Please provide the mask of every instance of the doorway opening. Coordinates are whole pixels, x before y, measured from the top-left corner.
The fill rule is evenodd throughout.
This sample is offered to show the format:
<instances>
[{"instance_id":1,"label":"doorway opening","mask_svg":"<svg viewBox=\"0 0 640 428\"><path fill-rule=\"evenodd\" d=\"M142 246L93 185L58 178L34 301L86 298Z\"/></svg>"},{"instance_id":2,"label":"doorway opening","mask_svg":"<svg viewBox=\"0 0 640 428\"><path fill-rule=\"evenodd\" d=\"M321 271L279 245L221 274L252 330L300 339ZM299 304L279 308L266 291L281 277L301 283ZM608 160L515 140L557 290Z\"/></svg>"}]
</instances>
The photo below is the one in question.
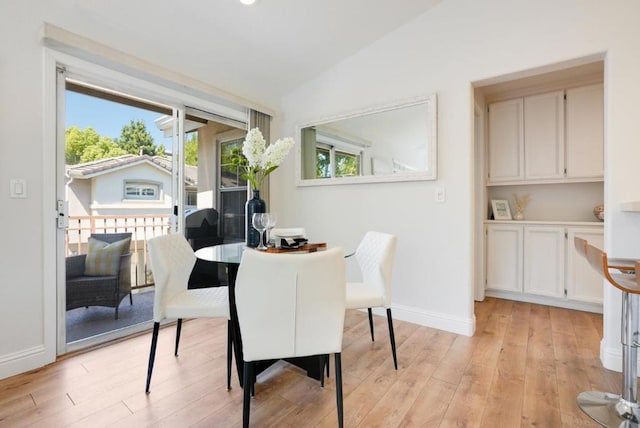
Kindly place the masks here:
<instances>
[{"instance_id":1,"label":"doorway opening","mask_svg":"<svg viewBox=\"0 0 640 428\"><path fill-rule=\"evenodd\" d=\"M169 233L186 233L186 217L203 209L216 211L220 208L218 134L232 131L244 136L246 126L242 123L224 118L204 111L159 103L91 84L79 79L64 77L64 108L58 113L64 117L64 186L63 199L66 205L68 224L63 233L66 281L64 289L65 297L64 347L66 352L94 345L148 329L152 326L154 288L153 276L148 264L147 241L153 237ZM128 240L109 272L93 270L89 263L107 247L123 240ZM215 232L224 241L226 232L220 222Z\"/></svg>"}]
</instances>

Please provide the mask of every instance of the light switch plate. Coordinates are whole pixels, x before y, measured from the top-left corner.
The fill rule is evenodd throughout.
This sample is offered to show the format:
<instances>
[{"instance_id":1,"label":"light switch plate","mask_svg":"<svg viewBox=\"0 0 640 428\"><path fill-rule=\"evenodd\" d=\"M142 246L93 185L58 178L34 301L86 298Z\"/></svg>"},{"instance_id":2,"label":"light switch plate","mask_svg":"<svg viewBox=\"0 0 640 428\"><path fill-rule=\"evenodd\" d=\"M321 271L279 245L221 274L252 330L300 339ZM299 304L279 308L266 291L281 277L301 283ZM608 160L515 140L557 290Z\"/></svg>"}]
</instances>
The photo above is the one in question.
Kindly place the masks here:
<instances>
[{"instance_id":1,"label":"light switch plate","mask_svg":"<svg viewBox=\"0 0 640 428\"><path fill-rule=\"evenodd\" d=\"M10 198L27 198L27 188L25 179L10 179Z\"/></svg>"},{"instance_id":2,"label":"light switch plate","mask_svg":"<svg viewBox=\"0 0 640 428\"><path fill-rule=\"evenodd\" d=\"M440 203L444 203L446 199L446 193L445 188L441 187L439 187L435 189L435 202Z\"/></svg>"}]
</instances>

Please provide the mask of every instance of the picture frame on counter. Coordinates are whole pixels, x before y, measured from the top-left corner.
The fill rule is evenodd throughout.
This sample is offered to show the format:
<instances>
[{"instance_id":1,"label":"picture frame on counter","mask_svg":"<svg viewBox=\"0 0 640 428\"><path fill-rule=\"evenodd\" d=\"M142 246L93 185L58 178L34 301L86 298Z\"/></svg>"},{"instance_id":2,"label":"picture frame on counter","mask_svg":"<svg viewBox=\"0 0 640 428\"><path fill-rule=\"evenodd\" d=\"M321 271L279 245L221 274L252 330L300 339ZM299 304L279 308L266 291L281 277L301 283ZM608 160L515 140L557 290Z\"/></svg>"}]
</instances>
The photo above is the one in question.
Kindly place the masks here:
<instances>
[{"instance_id":1,"label":"picture frame on counter","mask_svg":"<svg viewBox=\"0 0 640 428\"><path fill-rule=\"evenodd\" d=\"M509 204L507 200L491 200L493 216L494 220L512 220Z\"/></svg>"}]
</instances>

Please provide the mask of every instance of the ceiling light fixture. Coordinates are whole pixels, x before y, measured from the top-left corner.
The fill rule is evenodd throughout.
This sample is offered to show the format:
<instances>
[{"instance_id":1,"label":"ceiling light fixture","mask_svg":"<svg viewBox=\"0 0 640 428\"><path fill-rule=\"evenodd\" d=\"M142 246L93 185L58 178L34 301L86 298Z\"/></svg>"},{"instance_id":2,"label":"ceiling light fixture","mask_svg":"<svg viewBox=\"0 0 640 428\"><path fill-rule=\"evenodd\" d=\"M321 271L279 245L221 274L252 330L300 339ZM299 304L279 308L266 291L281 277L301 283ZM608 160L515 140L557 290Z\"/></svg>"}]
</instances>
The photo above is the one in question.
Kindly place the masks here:
<instances>
[{"instance_id":1,"label":"ceiling light fixture","mask_svg":"<svg viewBox=\"0 0 640 428\"><path fill-rule=\"evenodd\" d=\"M250 5L254 4L256 0L240 0L241 3L245 5Z\"/></svg>"}]
</instances>

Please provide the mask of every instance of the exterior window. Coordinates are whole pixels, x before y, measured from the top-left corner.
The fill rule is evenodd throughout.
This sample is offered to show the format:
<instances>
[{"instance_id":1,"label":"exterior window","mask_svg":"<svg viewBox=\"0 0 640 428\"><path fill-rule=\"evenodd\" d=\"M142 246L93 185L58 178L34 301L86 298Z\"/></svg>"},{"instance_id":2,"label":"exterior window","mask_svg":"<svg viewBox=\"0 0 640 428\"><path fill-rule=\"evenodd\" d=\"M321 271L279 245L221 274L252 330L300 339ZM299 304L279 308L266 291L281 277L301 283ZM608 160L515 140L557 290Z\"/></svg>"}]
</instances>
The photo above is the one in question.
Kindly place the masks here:
<instances>
[{"instance_id":1,"label":"exterior window","mask_svg":"<svg viewBox=\"0 0 640 428\"><path fill-rule=\"evenodd\" d=\"M197 206L197 191L195 190L185 190L185 205L188 206L193 206L193 207Z\"/></svg>"},{"instance_id":2,"label":"exterior window","mask_svg":"<svg viewBox=\"0 0 640 428\"><path fill-rule=\"evenodd\" d=\"M242 138L220 143L220 167L219 194L220 220L222 227L222 231L224 242L237 242L245 240L245 205L247 198L247 180L240 177L241 173L240 168L232 164L231 160L233 153L239 150L241 151L244 138Z\"/></svg>"},{"instance_id":3,"label":"exterior window","mask_svg":"<svg viewBox=\"0 0 640 428\"><path fill-rule=\"evenodd\" d=\"M317 145L316 150L316 178L322 178L356 176L360 175L360 164L361 154L348 152L343 150L338 150L333 146Z\"/></svg>"},{"instance_id":4,"label":"exterior window","mask_svg":"<svg viewBox=\"0 0 640 428\"><path fill-rule=\"evenodd\" d=\"M126 182L125 184L124 199L129 200L160 200L160 188L159 184L155 183L143 182Z\"/></svg>"}]
</instances>

